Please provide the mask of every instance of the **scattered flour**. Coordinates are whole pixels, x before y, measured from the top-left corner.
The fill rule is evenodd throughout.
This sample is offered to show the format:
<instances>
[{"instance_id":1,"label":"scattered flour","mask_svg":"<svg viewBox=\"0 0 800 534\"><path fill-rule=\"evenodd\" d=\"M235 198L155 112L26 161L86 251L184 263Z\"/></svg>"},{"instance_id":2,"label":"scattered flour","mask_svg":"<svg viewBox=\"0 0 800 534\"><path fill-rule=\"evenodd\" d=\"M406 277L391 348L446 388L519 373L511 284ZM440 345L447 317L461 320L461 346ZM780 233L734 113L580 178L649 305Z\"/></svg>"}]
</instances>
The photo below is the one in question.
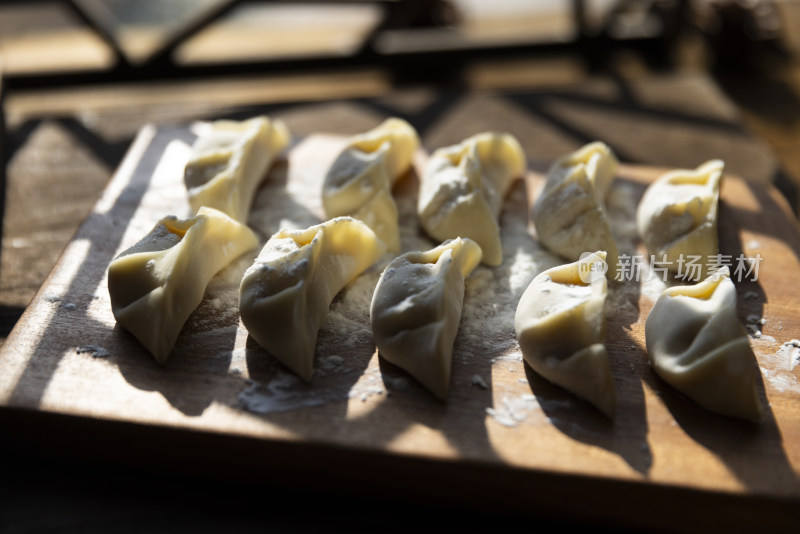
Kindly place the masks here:
<instances>
[{"instance_id":1,"label":"scattered flour","mask_svg":"<svg viewBox=\"0 0 800 534\"><path fill-rule=\"evenodd\" d=\"M525 421L529 413L539 409L539 404L533 394L522 394L513 396L503 395L499 407L487 407L485 410L487 415L493 418L498 424L512 428Z\"/></svg>"},{"instance_id":2,"label":"scattered flour","mask_svg":"<svg viewBox=\"0 0 800 534\"><path fill-rule=\"evenodd\" d=\"M800 362L800 340L792 339L792 340L783 344L778 350L777 354L782 361L786 362L787 368L792 372Z\"/></svg>"}]
</instances>

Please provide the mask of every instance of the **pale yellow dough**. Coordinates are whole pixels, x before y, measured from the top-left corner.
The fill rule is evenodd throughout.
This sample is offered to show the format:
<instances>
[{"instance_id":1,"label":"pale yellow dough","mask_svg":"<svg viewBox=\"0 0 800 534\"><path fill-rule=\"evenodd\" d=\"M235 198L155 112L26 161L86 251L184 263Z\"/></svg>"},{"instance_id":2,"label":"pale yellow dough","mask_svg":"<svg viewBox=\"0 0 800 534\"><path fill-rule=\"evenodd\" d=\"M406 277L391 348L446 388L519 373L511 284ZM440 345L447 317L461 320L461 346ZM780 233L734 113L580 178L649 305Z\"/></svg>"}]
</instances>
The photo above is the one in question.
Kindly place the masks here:
<instances>
[{"instance_id":1,"label":"pale yellow dough","mask_svg":"<svg viewBox=\"0 0 800 534\"><path fill-rule=\"evenodd\" d=\"M710 160L694 170L676 170L666 173L648 187L637 209L637 227L650 254L654 256L655 263L666 267L671 271L687 275L691 281L699 281L707 276L717 262L714 258L719 253L717 229L719 192L724 164L721 160ZM689 267L690 261L699 267Z\"/></svg>"},{"instance_id":2,"label":"pale yellow dough","mask_svg":"<svg viewBox=\"0 0 800 534\"><path fill-rule=\"evenodd\" d=\"M617 396L605 345L606 333L605 305L607 293L607 282L603 266L606 258L604 250L587 255L577 262L554 267L536 276L522 295L515 314L515 331L524 359L532 369L545 378L587 400L610 418L616 413Z\"/></svg>"},{"instance_id":3,"label":"pale yellow dough","mask_svg":"<svg viewBox=\"0 0 800 534\"><path fill-rule=\"evenodd\" d=\"M418 213L422 226L428 235L439 241L460 237L470 238L479 244L483 252L483 263L492 266L501 265L503 258L499 221L504 199L514 180L522 176L526 168L525 155L518 141L511 135L506 133L484 132L468 138L456 145L438 149L432 154L421 180L418 204Z\"/></svg>"},{"instance_id":4,"label":"pale yellow dough","mask_svg":"<svg viewBox=\"0 0 800 534\"><path fill-rule=\"evenodd\" d=\"M239 289L239 304L241 318L250 335L272 355L307 381L311 381L318 330L328 314L330 305L337 293L376 261L387 250L383 243L364 222L349 217L339 217L303 230L282 230L273 235L265 245L253 264L245 273Z\"/></svg>"},{"instance_id":5,"label":"pale yellow dough","mask_svg":"<svg viewBox=\"0 0 800 534\"><path fill-rule=\"evenodd\" d=\"M290 141L290 133L283 122L265 117L257 117L244 121L219 120L205 125L206 131L200 134L193 145L190 159L185 168L184 179L191 208L196 211L203 205L221 210L240 222L246 222L253 199L254 194L269 168Z\"/></svg>"},{"instance_id":6,"label":"pale yellow dough","mask_svg":"<svg viewBox=\"0 0 800 534\"><path fill-rule=\"evenodd\" d=\"M611 273L616 271L618 248L612 236L605 210L605 199L618 169L618 160L609 147L601 142L593 142L556 161L549 170L544 187L533 206L532 215L539 241L552 251L568 260L577 261L583 253L604 249L607 253L607 261Z\"/></svg>"},{"instance_id":7,"label":"pale yellow dough","mask_svg":"<svg viewBox=\"0 0 800 534\"><path fill-rule=\"evenodd\" d=\"M118 323L133 334L153 355L160 365L165 363L183 325L202 300L207 284L216 273L238 256L258 246L258 238L250 229L221 212L212 208L202 207L196 216L186 220L180 220L175 217L167 217L158 222L152 231L137 244L123 252L110 263L108 274L108 286L113 313Z\"/></svg>"},{"instance_id":8,"label":"pale yellow dough","mask_svg":"<svg viewBox=\"0 0 800 534\"><path fill-rule=\"evenodd\" d=\"M419 146L419 138L413 127L407 122L398 118L389 118L372 130L353 137L331 166L325 178L322 194L323 205L328 217L351 216L365 222L392 251L398 251L400 246L397 208L391 193L393 184L411 169L413 157Z\"/></svg>"},{"instance_id":9,"label":"pale yellow dough","mask_svg":"<svg viewBox=\"0 0 800 534\"><path fill-rule=\"evenodd\" d=\"M390 362L406 370L442 401L447 398L449 389L453 346L460 321L465 289L465 279L481 261L481 248L471 239L456 238L431 250L406 253L392 261L383 272L374 292L370 310L370 317L374 336L380 355Z\"/></svg>"},{"instance_id":10,"label":"pale yellow dough","mask_svg":"<svg viewBox=\"0 0 800 534\"><path fill-rule=\"evenodd\" d=\"M645 330L647 349L652 367L662 379L709 410L725 415L754 420L761 418L762 407L757 395L758 366L745 330L737 317L736 306L736 290L726 265L696 285L673 287L665 290L658 299L647 318Z\"/></svg>"}]
</instances>

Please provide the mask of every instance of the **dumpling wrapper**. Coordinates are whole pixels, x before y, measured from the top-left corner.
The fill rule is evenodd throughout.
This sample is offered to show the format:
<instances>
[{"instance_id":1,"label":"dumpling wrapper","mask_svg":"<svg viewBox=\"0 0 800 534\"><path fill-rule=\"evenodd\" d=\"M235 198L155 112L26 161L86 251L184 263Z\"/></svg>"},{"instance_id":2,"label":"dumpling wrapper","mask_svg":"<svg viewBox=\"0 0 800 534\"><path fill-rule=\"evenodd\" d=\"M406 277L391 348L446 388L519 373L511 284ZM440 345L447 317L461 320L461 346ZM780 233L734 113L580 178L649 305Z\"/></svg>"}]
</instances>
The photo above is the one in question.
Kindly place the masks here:
<instances>
[{"instance_id":1,"label":"dumpling wrapper","mask_svg":"<svg viewBox=\"0 0 800 534\"><path fill-rule=\"evenodd\" d=\"M612 273L617 269L618 248L612 234L605 210L605 200L618 168L618 160L609 147L601 142L593 142L557 160L549 170L544 187L533 207L532 216L539 241L553 252L571 261L577 261L583 253L599 250L606 251L608 264Z\"/></svg>"},{"instance_id":2,"label":"dumpling wrapper","mask_svg":"<svg viewBox=\"0 0 800 534\"><path fill-rule=\"evenodd\" d=\"M339 217L303 230L280 230L269 239L252 265L244 274L239 291L240 314L245 327L256 342L306 381L311 381L318 331L328 314L331 303L338 292L374 263L386 250L385 245L364 222L348 217Z\"/></svg>"},{"instance_id":3,"label":"dumpling wrapper","mask_svg":"<svg viewBox=\"0 0 800 534\"><path fill-rule=\"evenodd\" d=\"M267 171L277 157L290 142L290 134L283 121L264 117L257 117L244 121L219 120L206 124L207 131L198 136L192 147L191 155L184 172L184 181L187 188L190 206L195 211L204 206L214 207L241 222L246 222L255 192Z\"/></svg>"},{"instance_id":4,"label":"dumpling wrapper","mask_svg":"<svg viewBox=\"0 0 800 534\"><path fill-rule=\"evenodd\" d=\"M746 332L736 314L736 290L726 265L698 284L668 288L659 297L647 318L645 329L646 345L652 367L662 379L707 409L720 414L752 420L760 419L763 410L757 394L758 365Z\"/></svg>"},{"instance_id":5,"label":"dumpling wrapper","mask_svg":"<svg viewBox=\"0 0 800 534\"><path fill-rule=\"evenodd\" d=\"M522 295L515 314L515 330L525 362L539 375L588 401L609 417L615 416L617 401L616 388L611 374L609 358L605 347L606 331L605 305L607 293L605 251L599 251L587 255L581 260L549 269L536 276Z\"/></svg>"},{"instance_id":6,"label":"dumpling wrapper","mask_svg":"<svg viewBox=\"0 0 800 534\"><path fill-rule=\"evenodd\" d=\"M428 251L417 251L404 254L392 261L383 272L373 294L370 310L370 317L375 341L381 356L410 373L439 399L445 400L448 395L451 373L453 346L460 321L464 297L465 279L481 261L481 248L471 239L456 238Z\"/></svg>"},{"instance_id":7,"label":"dumpling wrapper","mask_svg":"<svg viewBox=\"0 0 800 534\"><path fill-rule=\"evenodd\" d=\"M397 207L390 191L397 180L409 171L420 143L417 133L409 123L399 118L389 118L372 130L351 138L347 145L334 162L325 177L322 194L323 206L328 217L351 216L365 222L387 246L392 251L399 250L400 244Z\"/></svg>"},{"instance_id":8,"label":"dumpling wrapper","mask_svg":"<svg viewBox=\"0 0 800 534\"><path fill-rule=\"evenodd\" d=\"M677 272L681 269L688 271L687 264L692 258L699 267L693 272L684 272L696 282L706 278L716 262L713 257L719 254L717 227L719 192L724 164L721 160L710 160L694 170L674 170L663 175L648 187L637 209L637 227L650 254L654 256L656 264L665 265L670 271Z\"/></svg>"},{"instance_id":9,"label":"dumpling wrapper","mask_svg":"<svg viewBox=\"0 0 800 534\"><path fill-rule=\"evenodd\" d=\"M113 314L119 324L132 333L155 358L159 364L164 365L184 323L201 302L208 283L217 272L243 253L258 246L258 237L247 227L214 208L203 207L190 219L180 220L173 216L162 218L149 234L132 247L123 252L111 262L108 272L108 286Z\"/></svg>"},{"instance_id":10,"label":"dumpling wrapper","mask_svg":"<svg viewBox=\"0 0 800 534\"><path fill-rule=\"evenodd\" d=\"M506 133L484 132L466 139L459 144L439 149L432 154L421 179L418 203L418 214L423 228L428 235L439 241L461 237L471 239L480 245L483 252L483 263L492 266L500 265L503 260L499 221L504 199L515 179L520 178L524 173L527 165L524 153L518 141L511 135Z\"/></svg>"}]
</instances>

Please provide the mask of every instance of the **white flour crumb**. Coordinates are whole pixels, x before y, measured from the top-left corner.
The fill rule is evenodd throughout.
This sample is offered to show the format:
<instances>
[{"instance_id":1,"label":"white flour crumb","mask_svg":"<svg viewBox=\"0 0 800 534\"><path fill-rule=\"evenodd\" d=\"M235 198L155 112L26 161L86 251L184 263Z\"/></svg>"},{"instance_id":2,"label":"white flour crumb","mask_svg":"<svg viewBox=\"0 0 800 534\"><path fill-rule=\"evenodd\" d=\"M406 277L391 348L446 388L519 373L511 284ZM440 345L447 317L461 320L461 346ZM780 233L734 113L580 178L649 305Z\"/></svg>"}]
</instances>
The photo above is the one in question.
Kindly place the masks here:
<instances>
[{"instance_id":1,"label":"white flour crumb","mask_svg":"<svg viewBox=\"0 0 800 534\"><path fill-rule=\"evenodd\" d=\"M64 304L63 308L66 310L75 310L77 307L75 303L70 302L65 304Z\"/></svg>"},{"instance_id":2,"label":"white flour crumb","mask_svg":"<svg viewBox=\"0 0 800 534\"><path fill-rule=\"evenodd\" d=\"M483 389L488 389L489 387L486 382L480 375L476 374L475 373L472 377L472 385L477 386Z\"/></svg>"},{"instance_id":3,"label":"white flour crumb","mask_svg":"<svg viewBox=\"0 0 800 534\"><path fill-rule=\"evenodd\" d=\"M95 345L87 345L76 348L76 354L90 354L94 358L106 358L110 356L110 354L105 348Z\"/></svg>"},{"instance_id":4,"label":"white flour crumb","mask_svg":"<svg viewBox=\"0 0 800 534\"><path fill-rule=\"evenodd\" d=\"M787 363L787 367L791 372L800 362L800 340L794 339L785 343L778 349L777 354L781 359Z\"/></svg>"},{"instance_id":5,"label":"white flour crumb","mask_svg":"<svg viewBox=\"0 0 800 534\"><path fill-rule=\"evenodd\" d=\"M525 378L520 378L516 381L519 383L523 384L527 384L528 382L529 381Z\"/></svg>"},{"instance_id":6,"label":"white flour crumb","mask_svg":"<svg viewBox=\"0 0 800 534\"><path fill-rule=\"evenodd\" d=\"M290 411L301 408L318 406L333 402L347 399L347 391L335 389L319 389L303 383L296 375L287 373L279 372L277 376L265 384L252 380L247 380L245 389L239 393L237 398L239 406L243 409L256 414L264 414Z\"/></svg>"},{"instance_id":7,"label":"white flour crumb","mask_svg":"<svg viewBox=\"0 0 800 534\"><path fill-rule=\"evenodd\" d=\"M504 395L501 400L501 406L496 408L488 406L485 410L487 415L493 418L497 423L510 428L515 427L526 420L528 413L540 407L534 395L530 394L524 394L520 396L510 397Z\"/></svg>"},{"instance_id":8,"label":"white flour crumb","mask_svg":"<svg viewBox=\"0 0 800 534\"><path fill-rule=\"evenodd\" d=\"M745 293L744 298L745 299L755 299L759 298L759 293L754 291L749 291Z\"/></svg>"},{"instance_id":9,"label":"white flour crumb","mask_svg":"<svg viewBox=\"0 0 800 534\"><path fill-rule=\"evenodd\" d=\"M796 376L790 372L783 370L774 370L763 367L760 367L762 375L767 382L775 389L781 392L791 391L790 392L800 393L800 385Z\"/></svg>"}]
</instances>

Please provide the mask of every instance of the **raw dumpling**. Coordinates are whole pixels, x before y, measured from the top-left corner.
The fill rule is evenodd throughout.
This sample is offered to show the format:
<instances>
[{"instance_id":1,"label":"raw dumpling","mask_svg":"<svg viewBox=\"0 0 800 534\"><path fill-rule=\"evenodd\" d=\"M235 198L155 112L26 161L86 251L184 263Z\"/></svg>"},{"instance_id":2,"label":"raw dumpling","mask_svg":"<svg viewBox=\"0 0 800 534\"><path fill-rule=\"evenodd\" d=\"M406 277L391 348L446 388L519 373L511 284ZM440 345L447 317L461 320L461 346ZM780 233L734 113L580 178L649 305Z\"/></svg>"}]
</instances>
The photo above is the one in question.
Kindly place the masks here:
<instances>
[{"instance_id":1,"label":"raw dumpling","mask_svg":"<svg viewBox=\"0 0 800 534\"><path fill-rule=\"evenodd\" d=\"M407 122L398 118L390 118L372 130L351 138L347 146L333 163L326 176L323 186L322 198L327 217L335 217L349 215L366 223L387 246L392 251L399 250L398 210L390 192L393 184L410 169L414 154L419 146L419 138L413 127Z\"/></svg>"},{"instance_id":2,"label":"raw dumpling","mask_svg":"<svg viewBox=\"0 0 800 534\"><path fill-rule=\"evenodd\" d=\"M757 393L758 366L745 330L737 317L736 306L736 290L726 265L698 284L668 288L661 294L647 318L645 330L647 349L652 367L662 379L709 410L725 415L754 420L761 418L762 409Z\"/></svg>"},{"instance_id":3,"label":"raw dumpling","mask_svg":"<svg viewBox=\"0 0 800 534\"><path fill-rule=\"evenodd\" d=\"M605 274L605 251L599 251L584 256L581 260L549 269L536 276L522 295L515 314L515 330L524 359L532 369L545 378L587 400L610 418L616 413L617 396L605 345L606 331L605 303L607 294L607 282Z\"/></svg>"},{"instance_id":4,"label":"raw dumpling","mask_svg":"<svg viewBox=\"0 0 800 534\"><path fill-rule=\"evenodd\" d=\"M456 238L428 251L409 252L397 258L386 267L375 289L370 310L370 317L375 341L380 353L385 359L409 372L437 397L443 400L447 398L450 383L452 352L461 316L465 286L464 280L481 261L481 248L471 239Z\"/></svg>"},{"instance_id":5,"label":"raw dumpling","mask_svg":"<svg viewBox=\"0 0 800 534\"><path fill-rule=\"evenodd\" d=\"M709 273L709 267L716 263L712 258L719 254L717 228L719 191L724 163L720 160L710 160L694 170L677 170L666 173L648 187L637 209L637 223L638 229L650 254L654 256L655 263L660 264L675 272L682 270L694 281L703 280ZM693 274L687 267L691 259L698 267Z\"/></svg>"},{"instance_id":6,"label":"raw dumpling","mask_svg":"<svg viewBox=\"0 0 800 534\"><path fill-rule=\"evenodd\" d=\"M387 250L383 243L364 222L348 217L340 217L304 230L282 230L273 235L265 245L253 264L245 273L239 289L239 302L241 318L250 335L265 349L307 381L311 381L318 330L327 316L331 302L339 291L375 262Z\"/></svg>"},{"instance_id":7,"label":"raw dumpling","mask_svg":"<svg viewBox=\"0 0 800 534\"><path fill-rule=\"evenodd\" d=\"M553 252L571 261L577 261L583 253L598 250L606 250L607 262L613 272L617 266L618 249L612 235L605 211L605 199L618 167L617 158L608 146L600 142L593 142L556 161L550 169L543 189L536 201L532 212L532 216L540 242Z\"/></svg>"},{"instance_id":8,"label":"raw dumpling","mask_svg":"<svg viewBox=\"0 0 800 534\"><path fill-rule=\"evenodd\" d=\"M207 131L198 136L192 148L190 159L185 168L184 181L187 188L190 206L195 212L202 206L209 206L224 212L240 222L246 222L255 191L271 165L290 140L289 132L283 121L260 117L242 121L221 120L206 124Z\"/></svg>"},{"instance_id":9,"label":"raw dumpling","mask_svg":"<svg viewBox=\"0 0 800 534\"><path fill-rule=\"evenodd\" d=\"M160 365L165 363L183 325L202 300L207 284L216 273L238 256L258 245L258 238L250 229L214 208L202 207L195 217L185 220L169 217L163 219L137 244L123 252L110 263L108 274L108 286L113 313L118 323L132 333L153 355Z\"/></svg>"},{"instance_id":10,"label":"raw dumpling","mask_svg":"<svg viewBox=\"0 0 800 534\"><path fill-rule=\"evenodd\" d=\"M525 156L519 143L511 134L486 132L471 137L456 145L436 150L430 158L421 181L418 203L418 212L422 226L429 236L440 241L460 236L472 239L479 244L483 252L483 262L492 267L502 264L502 250L499 223L499 218L505 196L515 179L522 176L526 168Z\"/></svg>"}]
</instances>

